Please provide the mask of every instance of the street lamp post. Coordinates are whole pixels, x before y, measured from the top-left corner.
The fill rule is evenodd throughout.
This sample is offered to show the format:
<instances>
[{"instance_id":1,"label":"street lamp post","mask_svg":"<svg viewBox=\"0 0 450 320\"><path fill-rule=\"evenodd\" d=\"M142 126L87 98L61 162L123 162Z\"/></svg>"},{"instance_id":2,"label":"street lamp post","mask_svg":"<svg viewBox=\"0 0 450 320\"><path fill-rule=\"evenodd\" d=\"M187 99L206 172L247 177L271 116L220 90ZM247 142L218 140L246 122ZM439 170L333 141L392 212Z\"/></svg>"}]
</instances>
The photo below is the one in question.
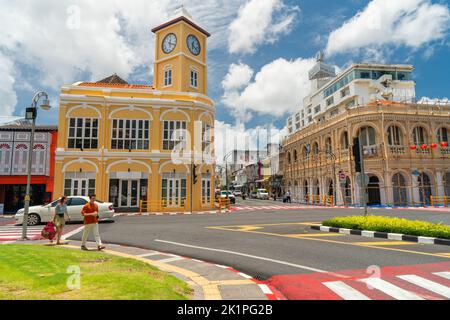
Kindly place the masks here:
<instances>
[{"instance_id":1,"label":"street lamp post","mask_svg":"<svg viewBox=\"0 0 450 320\"><path fill-rule=\"evenodd\" d=\"M32 120L31 133L30 141L30 145L28 149L27 178L26 192L24 204L24 210L22 228L22 240L28 240L27 235L28 216L29 214L31 181L32 161L32 156L34 148L34 143L35 125L37 114L37 108L39 100L43 97L44 99L40 106L43 110L47 110L51 109L48 94L42 91L40 91L33 96L32 102L30 107L26 109L26 114L25 118L28 120Z\"/></svg>"},{"instance_id":2,"label":"street lamp post","mask_svg":"<svg viewBox=\"0 0 450 320\"><path fill-rule=\"evenodd\" d=\"M229 188L228 173L228 169L227 158L234 152L232 151L231 151L225 155L223 159L224 164L225 164L226 183L227 199L228 197Z\"/></svg>"}]
</instances>

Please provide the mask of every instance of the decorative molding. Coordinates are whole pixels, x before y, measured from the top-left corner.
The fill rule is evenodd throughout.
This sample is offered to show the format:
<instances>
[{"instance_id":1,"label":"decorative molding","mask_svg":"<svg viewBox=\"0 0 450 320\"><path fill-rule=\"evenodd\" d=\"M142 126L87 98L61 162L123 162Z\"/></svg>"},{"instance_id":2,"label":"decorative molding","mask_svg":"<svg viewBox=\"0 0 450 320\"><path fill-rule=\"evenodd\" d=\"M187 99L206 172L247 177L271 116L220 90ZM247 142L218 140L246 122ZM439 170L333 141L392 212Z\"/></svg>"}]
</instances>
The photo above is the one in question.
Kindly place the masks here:
<instances>
[{"instance_id":1,"label":"decorative molding","mask_svg":"<svg viewBox=\"0 0 450 320\"><path fill-rule=\"evenodd\" d=\"M63 166L62 171L64 174L66 171L67 167L73 164L77 163L79 164L88 163L95 167L96 171L96 173L99 173L99 169L96 163L90 160L82 158L80 158L68 162Z\"/></svg>"}]
</instances>

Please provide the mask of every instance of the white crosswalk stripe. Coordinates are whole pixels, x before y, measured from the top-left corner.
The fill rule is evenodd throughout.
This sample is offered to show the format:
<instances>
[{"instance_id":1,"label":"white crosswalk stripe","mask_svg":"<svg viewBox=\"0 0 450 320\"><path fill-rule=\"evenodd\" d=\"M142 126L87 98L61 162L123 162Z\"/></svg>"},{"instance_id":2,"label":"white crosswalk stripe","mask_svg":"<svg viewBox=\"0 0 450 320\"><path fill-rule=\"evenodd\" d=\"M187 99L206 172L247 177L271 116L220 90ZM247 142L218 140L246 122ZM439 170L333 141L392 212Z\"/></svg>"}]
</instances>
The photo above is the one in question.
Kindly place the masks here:
<instances>
[{"instance_id":1,"label":"white crosswalk stripe","mask_svg":"<svg viewBox=\"0 0 450 320\"><path fill-rule=\"evenodd\" d=\"M22 226L14 226L10 225L8 226L0 226L0 241L2 241L17 240L21 238L22 234ZM43 226L29 226L27 229L27 237L31 238L35 238L39 237L43 228Z\"/></svg>"},{"instance_id":2,"label":"white crosswalk stripe","mask_svg":"<svg viewBox=\"0 0 450 320\"><path fill-rule=\"evenodd\" d=\"M333 282L328 282L322 283L331 290L342 298L346 300L371 300L370 298L345 283L341 281L337 281Z\"/></svg>"},{"instance_id":3,"label":"white crosswalk stripe","mask_svg":"<svg viewBox=\"0 0 450 320\"><path fill-rule=\"evenodd\" d=\"M445 278L450 280L450 272L437 272L432 274Z\"/></svg>"},{"instance_id":4,"label":"white crosswalk stripe","mask_svg":"<svg viewBox=\"0 0 450 320\"><path fill-rule=\"evenodd\" d=\"M438 294L447 298L450 298L450 288L435 282L416 275L401 275L397 277L408 282L409 282L415 285L423 288L427 290Z\"/></svg>"},{"instance_id":5,"label":"white crosswalk stripe","mask_svg":"<svg viewBox=\"0 0 450 320\"><path fill-rule=\"evenodd\" d=\"M425 300L420 296L407 290L401 288L382 279L378 278L368 278L358 280L367 284L367 285L376 289L398 300Z\"/></svg>"}]
</instances>

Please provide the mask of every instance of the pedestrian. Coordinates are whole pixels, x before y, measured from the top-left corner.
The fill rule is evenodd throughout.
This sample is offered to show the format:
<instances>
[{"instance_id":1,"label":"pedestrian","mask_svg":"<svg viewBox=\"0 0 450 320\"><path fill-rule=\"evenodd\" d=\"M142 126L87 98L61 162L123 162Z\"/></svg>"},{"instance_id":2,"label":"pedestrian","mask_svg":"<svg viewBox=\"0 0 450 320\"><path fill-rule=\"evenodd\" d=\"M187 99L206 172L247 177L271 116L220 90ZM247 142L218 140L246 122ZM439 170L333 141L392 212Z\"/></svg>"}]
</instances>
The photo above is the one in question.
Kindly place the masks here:
<instances>
[{"instance_id":1,"label":"pedestrian","mask_svg":"<svg viewBox=\"0 0 450 320\"><path fill-rule=\"evenodd\" d=\"M86 243L90 234L93 233L99 251L105 249L101 241L98 223L99 219L98 217L99 213L99 209L97 204L95 203L96 195L89 195L90 201L83 207L81 212L84 217L84 229L82 239L81 249L87 251Z\"/></svg>"},{"instance_id":2,"label":"pedestrian","mask_svg":"<svg viewBox=\"0 0 450 320\"><path fill-rule=\"evenodd\" d=\"M290 190L288 190L286 195L287 201L288 203L292 203L291 194Z\"/></svg>"},{"instance_id":3,"label":"pedestrian","mask_svg":"<svg viewBox=\"0 0 450 320\"><path fill-rule=\"evenodd\" d=\"M54 213L53 221L56 227L57 235L57 240L56 245L61 245L61 238L63 230L65 226L65 218L67 215L67 220L70 221L70 218L67 211L67 206L66 202L67 198L66 196L62 196L55 208L55 215ZM53 242L53 240L50 241Z\"/></svg>"},{"instance_id":4,"label":"pedestrian","mask_svg":"<svg viewBox=\"0 0 450 320\"><path fill-rule=\"evenodd\" d=\"M276 192L273 192L273 197L275 202L277 199L277 197Z\"/></svg>"}]
</instances>

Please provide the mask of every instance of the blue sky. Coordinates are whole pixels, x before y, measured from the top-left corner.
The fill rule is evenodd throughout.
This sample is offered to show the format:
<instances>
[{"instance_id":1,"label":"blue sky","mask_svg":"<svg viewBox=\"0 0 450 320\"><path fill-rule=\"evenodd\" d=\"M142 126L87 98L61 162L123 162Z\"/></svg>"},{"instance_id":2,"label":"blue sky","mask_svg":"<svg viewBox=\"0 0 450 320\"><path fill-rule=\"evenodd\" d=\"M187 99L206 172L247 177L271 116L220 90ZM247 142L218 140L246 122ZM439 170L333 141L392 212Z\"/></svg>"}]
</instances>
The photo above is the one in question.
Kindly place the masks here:
<instances>
[{"instance_id":1,"label":"blue sky","mask_svg":"<svg viewBox=\"0 0 450 320\"><path fill-rule=\"evenodd\" d=\"M327 61L341 69L353 62L406 63L415 65L414 79L417 83L417 97L450 98L448 72L450 68L450 43L449 38L450 14L448 1L414 0L393 1L387 0L313 0L296 1L290 0L187 0L183 3L196 22L212 33L209 45L209 95L216 101L218 125L233 128L238 120L244 132L269 122L279 129L284 126L286 117L297 108L308 91L306 73L313 63L313 56L320 50L326 51ZM108 0L97 2L82 0L64 1L0 0L2 10L0 14L1 29L6 30L0 37L0 115L22 115L35 90L44 89L51 95L53 104L57 106L59 89L62 85L82 80L96 81L115 72L131 83L151 83L154 48L154 38L149 29L170 18L181 2L174 0L145 1L141 0ZM56 124L58 108L48 113L40 112L39 123Z\"/></svg>"}]
</instances>

